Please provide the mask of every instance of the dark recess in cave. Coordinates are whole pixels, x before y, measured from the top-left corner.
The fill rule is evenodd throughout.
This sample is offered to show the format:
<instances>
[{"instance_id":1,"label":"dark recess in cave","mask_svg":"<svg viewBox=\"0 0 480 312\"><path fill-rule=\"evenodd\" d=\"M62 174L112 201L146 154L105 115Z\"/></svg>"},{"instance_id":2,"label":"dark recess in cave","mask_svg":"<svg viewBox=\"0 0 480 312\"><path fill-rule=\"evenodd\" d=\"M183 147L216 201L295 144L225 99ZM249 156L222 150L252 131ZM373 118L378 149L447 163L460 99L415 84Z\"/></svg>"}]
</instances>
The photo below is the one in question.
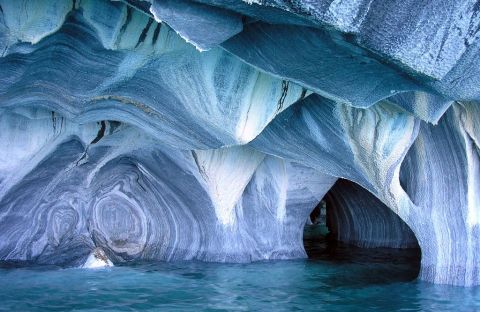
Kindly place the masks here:
<instances>
[{"instance_id":1,"label":"dark recess in cave","mask_svg":"<svg viewBox=\"0 0 480 312\"><path fill-rule=\"evenodd\" d=\"M312 211L305 225L303 241L305 249L310 260L315 261L327 261L338 264L354 263L364 265L372 265L372 275L395 276L400 281L407 281L415 279L418 275L420 268L421 252L414 234L406 224L391 210L373 195L358 185L348 180L339 179L319 203ZM361 231L362 227L368 229L369 236Z\"/></svg>"}]
</instances>

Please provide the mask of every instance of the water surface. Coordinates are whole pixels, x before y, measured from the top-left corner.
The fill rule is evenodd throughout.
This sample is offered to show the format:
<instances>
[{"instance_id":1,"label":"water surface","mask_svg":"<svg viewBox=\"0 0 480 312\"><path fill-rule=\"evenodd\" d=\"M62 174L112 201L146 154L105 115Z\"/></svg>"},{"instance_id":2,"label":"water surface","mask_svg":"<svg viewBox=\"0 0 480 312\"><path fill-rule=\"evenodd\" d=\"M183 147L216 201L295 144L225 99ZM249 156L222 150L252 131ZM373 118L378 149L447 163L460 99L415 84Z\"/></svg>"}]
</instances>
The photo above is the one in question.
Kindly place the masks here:
<instances>
[{"instance_id":1,"label":"water surface","mask_svg":"<svg viewBox=\"0 0 480 312\"><path fill-rule=\"evenodd\" d=\"M437 285L416 281L415 277L418 272L418 253L414 251L376 250L362 250L341 247L330 253L320 248L308 250L312 259L289 261L274 261L245 264L228 264L189 262L165 263L133 263L102 270L66 269L47 267L0 268L0 279L2 283L0 294L0 311L61 311L65 310L88 311L131 311L135 310L200 311L240 311L255 310L278 311L314 310L333 311L471 311L480 310L480 287L467 288Z\"/></svg>"}]
</instances>

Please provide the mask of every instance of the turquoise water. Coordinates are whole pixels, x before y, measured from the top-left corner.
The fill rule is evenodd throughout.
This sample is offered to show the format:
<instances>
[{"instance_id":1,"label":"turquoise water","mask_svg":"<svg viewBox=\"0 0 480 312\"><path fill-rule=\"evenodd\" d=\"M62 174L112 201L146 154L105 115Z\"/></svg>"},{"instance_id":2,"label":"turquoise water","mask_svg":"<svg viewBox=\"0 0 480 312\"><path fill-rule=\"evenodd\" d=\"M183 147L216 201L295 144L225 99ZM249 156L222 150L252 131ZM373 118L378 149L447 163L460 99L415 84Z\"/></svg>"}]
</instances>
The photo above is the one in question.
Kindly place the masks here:
<instances>
[{"instance_id":1,"label":"turquoise water","mask_svg":"<svg viewBox=\"0 0 480 312\"><path fill-rule=\"evenodd\" d=\"M480 310L480 288L468 288L434 285L414 280L418 270L418 253L409 251L351 249L342 247L331 253L310 249L310 255L313 259L306 260L262 262L249 264L222 264L191 262L165 263L137 263L99 270L63 269L52 267L0 268L2 287L0 294L0 311L61 311L68 310L95 311L99 310L110 311L158 310L175 311L245 311L249 310L282 311L316 310L331 311L471 311Z\"/></svg>"}]
</instances>

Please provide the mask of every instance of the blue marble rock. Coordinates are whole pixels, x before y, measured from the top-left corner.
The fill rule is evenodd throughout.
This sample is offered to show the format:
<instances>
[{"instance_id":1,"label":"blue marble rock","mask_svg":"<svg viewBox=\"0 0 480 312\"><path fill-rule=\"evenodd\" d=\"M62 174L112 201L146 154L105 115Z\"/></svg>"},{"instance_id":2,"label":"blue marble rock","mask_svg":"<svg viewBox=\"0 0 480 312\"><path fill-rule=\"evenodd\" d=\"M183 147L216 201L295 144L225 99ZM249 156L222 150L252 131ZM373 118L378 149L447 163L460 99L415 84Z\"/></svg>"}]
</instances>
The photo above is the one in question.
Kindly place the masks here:
<instances>
[{"instance_id":1,"label":"blue marble rock","mask_svg":"<svg viewBox=\"0 0 480 312\"><path fill-rule=\"evenodd\" d=\"M333 201L338 239L365 247L413 247L417 241L422 253L420 279L432 282L468 286L480 284L480 181L480 113L479 8L475 0L412 1L253 0L111 1L106 0L0 1L0 210L0 260L87 267L134 260L191 260L236 262L307 257L302 242L303 229L311 212L325 196Z\"/></svg>"},{"instance_id":2,"label":"blue marble rock","mask_svg":"<svg viewBox=\"0 0 480 312\"><path fill-rule=\"evenodd\" d=\"M160 1L153 1L150 11L158 22L166 22L183 38L188 42L192 43L199 51L204 51L216 46L231 37L241 32L243 28L242 17L240 14L219 8L193 2L181 0L162 0Z\"/></svg>"},{"instance_id":3,"label":"blue marble rock","mask_svg":"<svg viewBox=\"0 0 480 312\"><path fill-rule=\"evenodd\" d=\"M347 180L339 179L329 191L325 197L328 219L328 227L330 231L338 241L364 248L375 248L379 247L394 248L418 248L418 244L414 234L407 224L403 221L387 206L370 193L366 191L356 184Z\"/></svg>"}]
</instances>

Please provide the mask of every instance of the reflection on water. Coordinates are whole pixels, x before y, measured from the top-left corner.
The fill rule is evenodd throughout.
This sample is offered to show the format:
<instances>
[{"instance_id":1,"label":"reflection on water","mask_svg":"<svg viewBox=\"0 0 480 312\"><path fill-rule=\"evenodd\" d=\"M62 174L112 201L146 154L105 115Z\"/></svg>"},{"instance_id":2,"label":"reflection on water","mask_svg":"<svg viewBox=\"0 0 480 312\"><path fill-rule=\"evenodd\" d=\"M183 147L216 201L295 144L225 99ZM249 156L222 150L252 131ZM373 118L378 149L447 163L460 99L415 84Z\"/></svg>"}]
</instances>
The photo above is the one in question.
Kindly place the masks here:
<instances>
[{"instance_id":1,"label":"reflection on water","mask_svg":"<svg viewBox=\"0 0 480 312\"><path fill-rule=\"evenodd\" d=\"M167 263L135 263L102 270L63 269L39 267L7 268L0 269L0 278L3 287L0 293L0 310L14 311L106 310L151 310L186 311L257 310L280 311L308 310L341 311L474 311L480 308L480 287L466 288L436 285L416 281L415 277L418 272L418 252L413 250L401 251L376 249L367 251L340 245L334 246L327 250L325 242L305 242L312 259L306 260L261 262L249 264L224 264L189 262Z\"/></svg>"}]
</instances>

